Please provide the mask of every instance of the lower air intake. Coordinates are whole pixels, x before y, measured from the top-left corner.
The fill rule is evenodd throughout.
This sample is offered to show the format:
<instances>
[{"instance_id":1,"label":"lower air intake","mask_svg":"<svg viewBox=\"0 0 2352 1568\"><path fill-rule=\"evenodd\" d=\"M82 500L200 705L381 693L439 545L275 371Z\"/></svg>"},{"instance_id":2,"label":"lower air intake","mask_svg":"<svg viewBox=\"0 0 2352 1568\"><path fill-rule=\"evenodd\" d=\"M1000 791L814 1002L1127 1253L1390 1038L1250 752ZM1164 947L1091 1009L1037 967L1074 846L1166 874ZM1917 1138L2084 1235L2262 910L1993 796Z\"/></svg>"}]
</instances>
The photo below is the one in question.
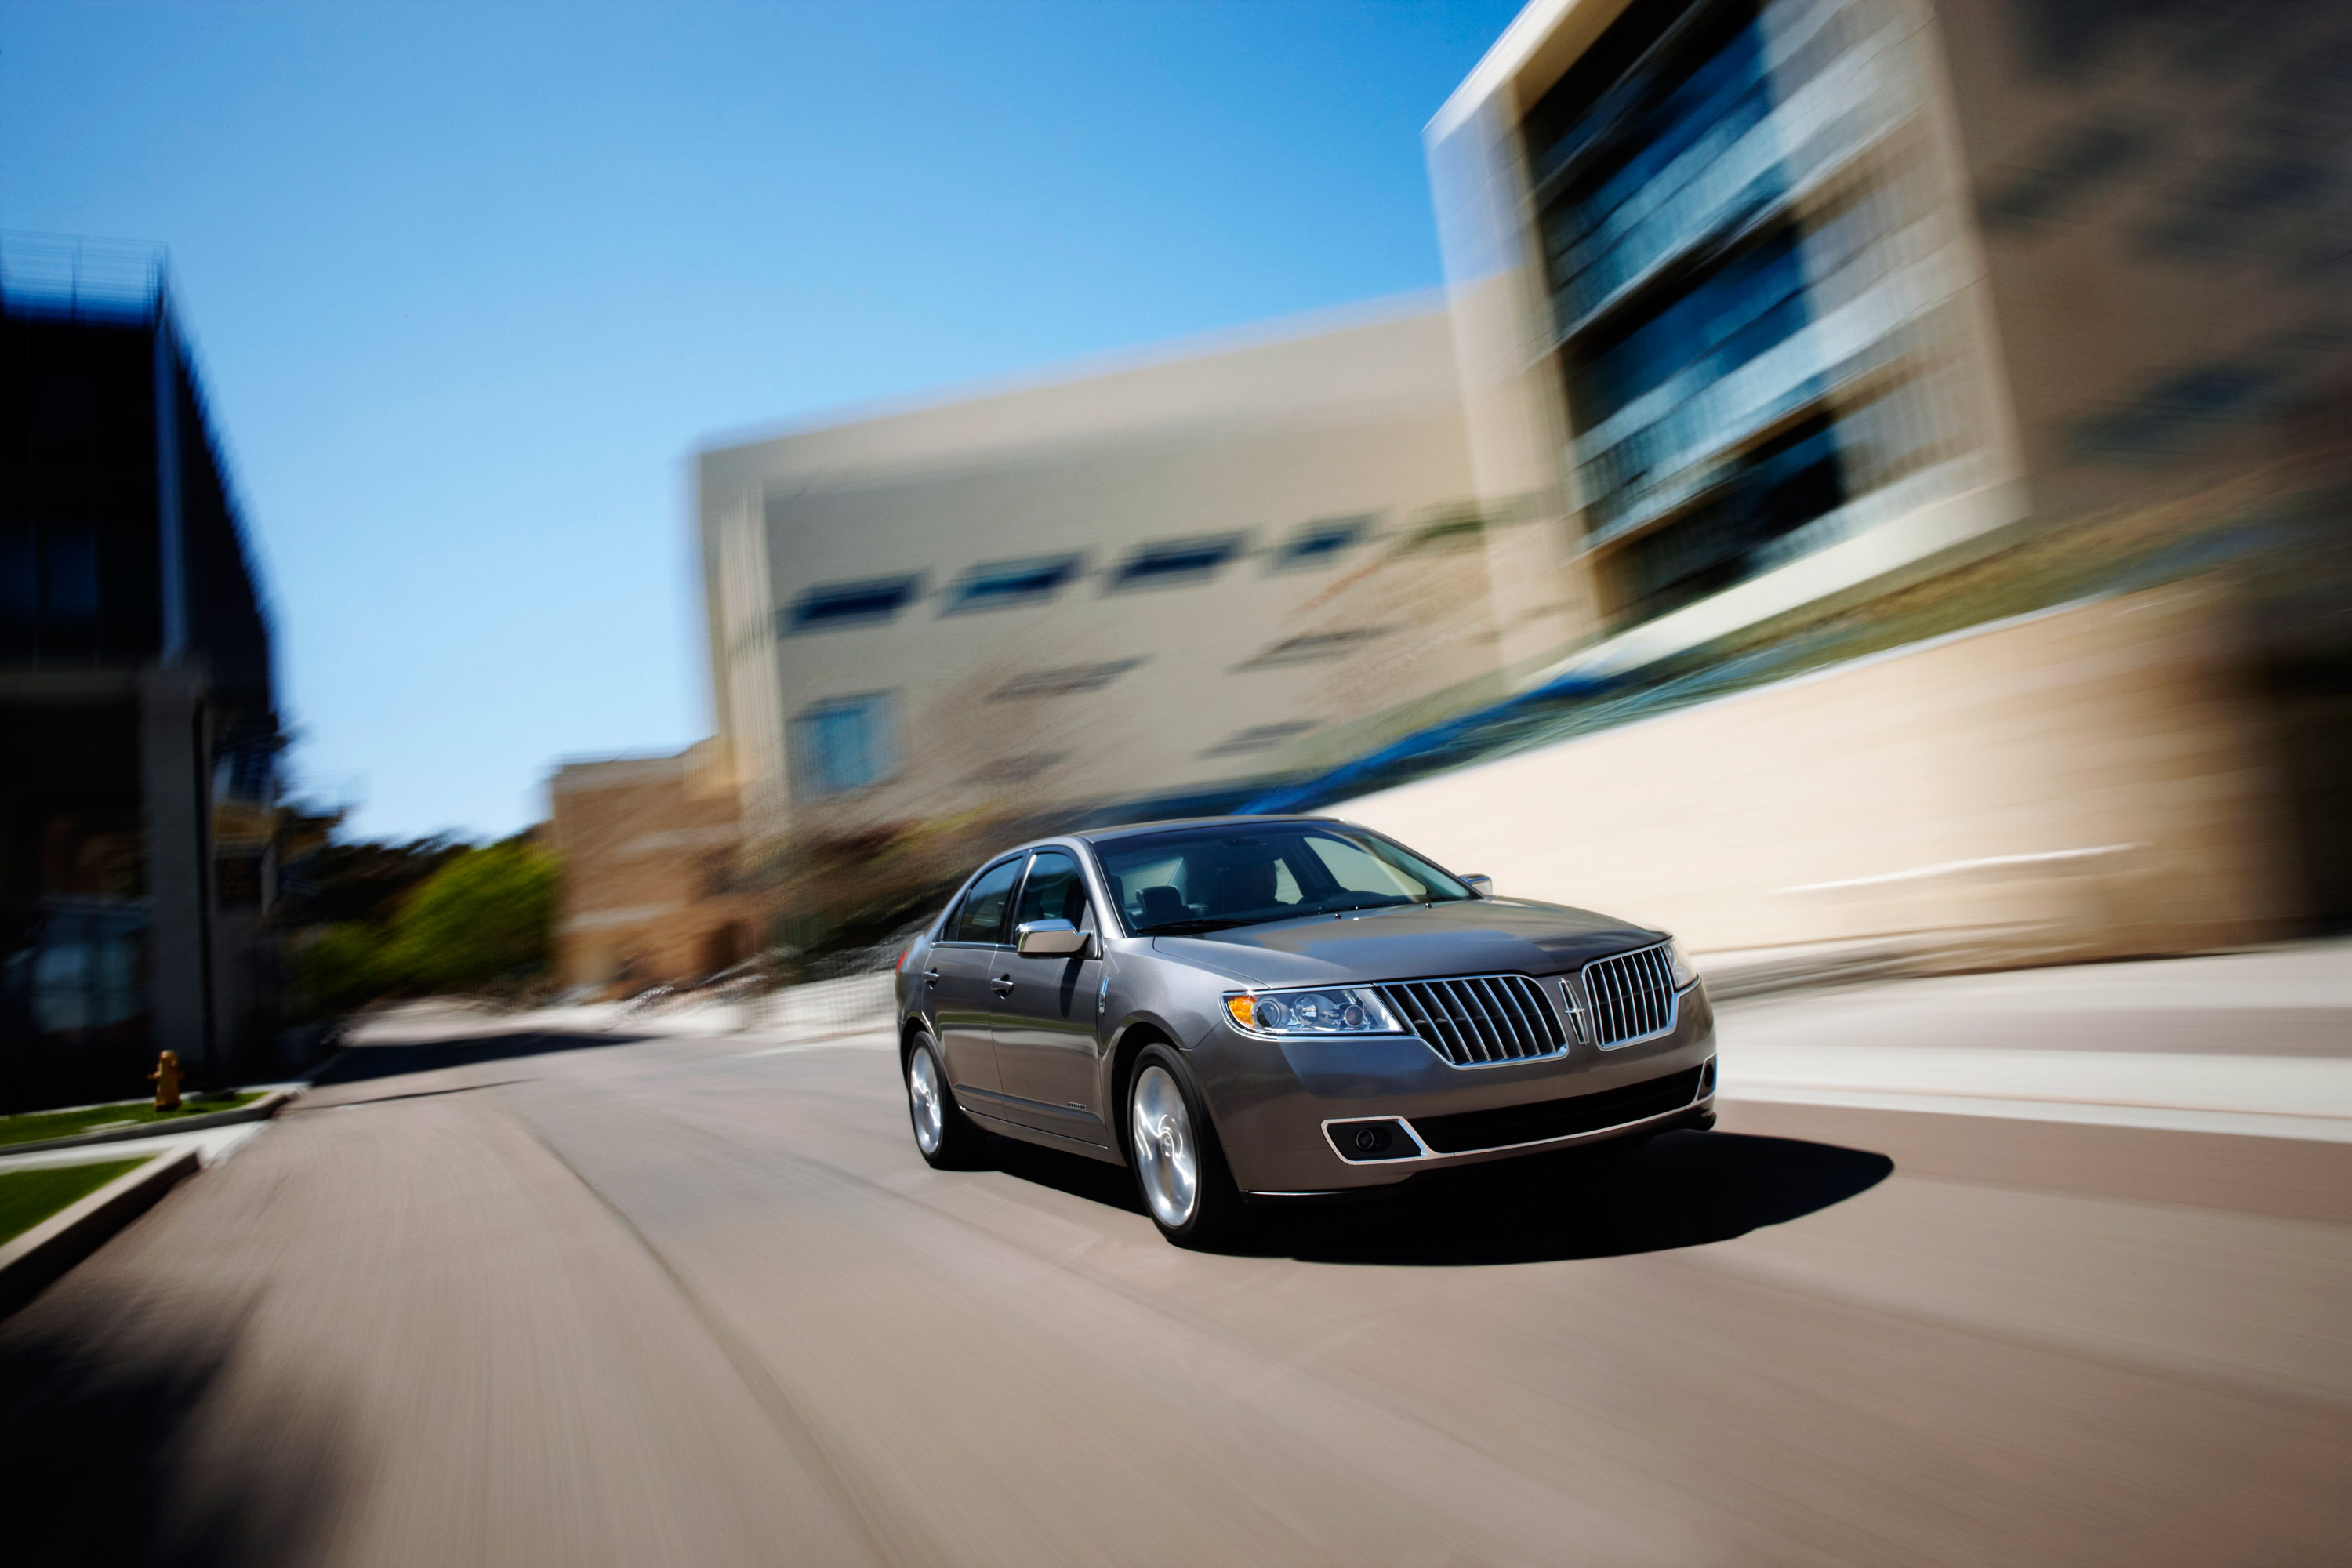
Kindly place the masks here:
<instances>
[{"instance_id":1,"label":"lower air intake","mask_svg":"<svg viewBox=\"0 0 2352 1568\"><path fill-rule=\"evenodd\" d=\"M1694 1068L1656 1079L1578 1097L1484 1110L1412 1118L1412 1126L1431 1152L1441 1153L1462 1153L1542 1142L1628 1124L1686 1107L1696 1100L1702 1069Z\"/></svg>"}]
</instances>

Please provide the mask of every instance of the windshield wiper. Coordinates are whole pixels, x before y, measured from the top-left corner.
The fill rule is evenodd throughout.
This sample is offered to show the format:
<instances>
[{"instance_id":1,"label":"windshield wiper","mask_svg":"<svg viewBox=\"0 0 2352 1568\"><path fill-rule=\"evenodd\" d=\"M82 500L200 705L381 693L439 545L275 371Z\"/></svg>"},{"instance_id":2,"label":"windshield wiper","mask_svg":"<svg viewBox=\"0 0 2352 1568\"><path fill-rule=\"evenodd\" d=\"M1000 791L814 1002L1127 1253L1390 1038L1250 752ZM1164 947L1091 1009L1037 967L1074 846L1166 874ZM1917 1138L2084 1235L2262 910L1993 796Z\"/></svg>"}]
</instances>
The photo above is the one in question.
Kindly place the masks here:
<instances>
[{"instance_id":1,"label":"windshield wiper","mask_svg":"<svg viewBox=\"0 0 2352 1568\"><path fill-rule=\"evenodd\" d=\"M1192 934L1264 922L1265 919L1276 917L1253 917L1249 918L1202 918L1161 923L1141 928L1138 934L1146 935L1176 934Z\"/></svg>"},{"instance_id":2,"label":"windshield wiper","mask_svg":"<svg viewBox=\"0 0 2352 1568\"><path fill-rule=\"evenodd\" d=\"M1368 909L1395 907L1412 902L1410 899L1389 896L1379 896L1361 902L1340 904L1319 904L1316 912L1326 914L1336 914Z\"/></svg>"}]
</instances>

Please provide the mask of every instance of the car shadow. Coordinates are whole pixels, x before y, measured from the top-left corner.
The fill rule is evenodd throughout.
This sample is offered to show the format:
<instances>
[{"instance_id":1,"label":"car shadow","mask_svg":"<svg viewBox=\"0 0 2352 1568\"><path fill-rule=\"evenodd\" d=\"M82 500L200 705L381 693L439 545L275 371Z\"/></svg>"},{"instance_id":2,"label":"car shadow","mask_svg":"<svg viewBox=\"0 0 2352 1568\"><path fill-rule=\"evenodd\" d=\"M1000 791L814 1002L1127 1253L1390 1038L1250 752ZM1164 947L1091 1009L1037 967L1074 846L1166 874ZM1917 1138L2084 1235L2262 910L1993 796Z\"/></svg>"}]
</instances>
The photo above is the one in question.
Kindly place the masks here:
<instances>
[{"instance_id":1,"label":"car shadow","mask_svg":"<svg viewBox=\"0 0 2352 1568\"><path fill-rule=\"evenodd\" d=\"M1250 1207L1225 1252L1336 1264L1409 1266L1471 1266L1612 1257L1706 1245L1827 1209L1876 1185L1895 1169L1885 1154L1806 1141L1717 1132L1675 1131L1628 1146L1591 1148L1426 1173L1399 1187L1348 1200ZM992 1137L985 1163L1011 1176L1141 1216L1146 1214L1129 1170L1007 1138Z\"/></svg>"},{"instance_id":2,"label":"car shadow","mask_svg":"<svg viewBox=\"0 0 2352 1568\"><path fill-rule=\"evenodd\" d=\"M1142 1216L1147 1214L1133 1175L1128 1168L1000 1135L990 1136L983 1159L986 1167L1039 1185Z\"/></svg>"},{"instance_id":3,"label":"car shadow","mask_svg":"<svg viewBox=\"0 0 2352 1568\"><path fill-rule=\"evenodd\" d=\"M1893 1160L1876 1152L1797 1140L1688 1131L1666 1133L1625 1148L1581 1150L1429 1173L1395 1194L1351 1204L1268 1211L1234 1250L1335 1264L1467 1266L1613 1257L1706 1245L1822 1211L1874 1186L1895 1170Z\"/></svg>"}]
</instances>

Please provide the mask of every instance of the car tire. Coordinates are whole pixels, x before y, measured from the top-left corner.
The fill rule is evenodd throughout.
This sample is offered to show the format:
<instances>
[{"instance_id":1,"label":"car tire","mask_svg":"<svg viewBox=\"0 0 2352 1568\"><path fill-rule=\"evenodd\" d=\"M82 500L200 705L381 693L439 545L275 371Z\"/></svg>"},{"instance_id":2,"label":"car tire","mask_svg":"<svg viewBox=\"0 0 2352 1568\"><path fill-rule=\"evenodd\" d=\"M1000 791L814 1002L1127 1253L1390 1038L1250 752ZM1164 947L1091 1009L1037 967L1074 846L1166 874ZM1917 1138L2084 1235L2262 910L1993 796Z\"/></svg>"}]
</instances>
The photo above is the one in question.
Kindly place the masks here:
<instances>
[{"instance_id":1,"label":"car tire","mask_svg":"<svg viewBox=\"0 0 2352 1568\"><path fill-rule=\"evenodd\" d=\"M934 1169L965 1170L978 1163L986 1144L986 1133L964 1114L956 1102L934 1040L928 1032L918 1033L905 1058L905 1076L910 1119L919 1152Z\"/></svg>"},{"instance_id":2,"label":"car tire","mask_svg":"<svg viewBox=\"0 0 2352 1568\"><path fill-rule=\"evenodd\" d=\"M1166 1240L1183 1248L1203 1248L1229 1238L1239 1226L1241 1201L1214 1131L1188 1070L1175 1050L1157 1043L1142 1050L1129 1079L1123 1109L1129 1156L1147 1213Z\"/></svg>"}]
</instances>

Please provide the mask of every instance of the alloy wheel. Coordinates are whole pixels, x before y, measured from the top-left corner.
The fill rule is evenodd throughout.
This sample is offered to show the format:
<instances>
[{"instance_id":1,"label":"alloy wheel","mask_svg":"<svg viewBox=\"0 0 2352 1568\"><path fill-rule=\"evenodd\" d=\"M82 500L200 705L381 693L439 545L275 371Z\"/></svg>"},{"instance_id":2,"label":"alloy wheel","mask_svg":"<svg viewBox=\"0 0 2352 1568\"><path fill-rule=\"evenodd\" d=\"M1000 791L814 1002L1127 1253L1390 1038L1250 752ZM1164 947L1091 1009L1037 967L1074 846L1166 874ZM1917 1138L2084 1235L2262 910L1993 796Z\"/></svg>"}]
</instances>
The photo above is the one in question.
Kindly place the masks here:
<instances>
[{"instance_id":1,"label":"alloy wheel","mask_svg":"<svg viewBox=\"0 0 2352 1568\"><path fill-rule=\"evenodd\" d=\"M1134 1156L1142 1190L1159 1222L1169 1228L1181 1227L1192 1216L1200 1198L1200 1153L1181 1086L1166 1069L1155 1064L1147 1066L1137 1078L1130 1100L1130 1126Z\"/></svg>"},{"instance_id":2,"label":"alloy wheel","mask_svg":"<svg viewBox=\"0 0 2352 1568\"><path fill-rule=\"evenodd\" d=\"M946 1111L943 1090L935 1061L928 1049L917 1048L908 1061L908 1080L911 1116L919 1148L926 1155L938 1153L946 1133Z\"/></svg>"}]
</instances>

